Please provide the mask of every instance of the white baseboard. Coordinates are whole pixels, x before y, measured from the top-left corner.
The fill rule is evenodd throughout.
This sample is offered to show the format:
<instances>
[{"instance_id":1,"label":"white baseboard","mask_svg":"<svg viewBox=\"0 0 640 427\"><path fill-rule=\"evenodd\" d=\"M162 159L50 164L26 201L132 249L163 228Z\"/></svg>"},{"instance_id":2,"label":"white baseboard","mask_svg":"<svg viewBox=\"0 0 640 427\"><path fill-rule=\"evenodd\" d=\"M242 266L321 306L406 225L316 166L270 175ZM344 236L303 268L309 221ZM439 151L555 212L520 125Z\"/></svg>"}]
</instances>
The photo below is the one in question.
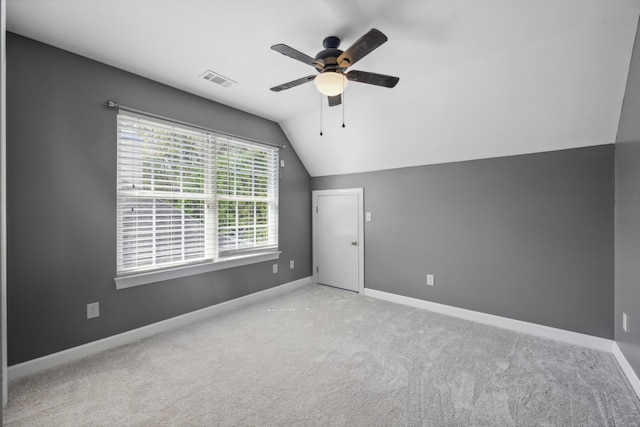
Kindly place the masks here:
<instances>
[{"instance_id":1,"label":"white baseboard","mask_svg":"<svg viewBox=\"0 0 640 427\"><path fill-rule=\"evenodd\" d=\"M8 367L8 380L11 381L91 356L106 350L141 340L156 334L167 331L209 318L213 316L236 310L254 303L287 293L312 283L312 277L309 277L261 291L172 318L119 334L62 351Z\"/></svg>"},{"instance_id":2,"label":"white baseboard","mask_svg":"<svg viewBox=\"0 0 640 427\"><path fill-rule=\"evenodd\" d=\"M8 367L7 374L8 381L13 381L52 368L82 359L112 348L127 344L164 332L250 305L254 303L284 294L313 283L312 277L308 277L262 291L169 319L116 335L39 358ZM470 310L366 288L363 295L375 298L498 327L590 348L613 354L637 395L640 399L640 380L614 341L592 336Z\"/></svg>"},{"instance_id":3,"label":"white baseboard","mask_svg":"<svg viewBox=\"0 0 640 427\"><path fill-rule=\"evenodd\" d=\"M615 341L613 344L613 353L618 363L625 374L629 382L636 393L640 400L640 380L635 372L623 354L621 350Z\"/></svg>"},{"instance_id":4,"label":"white baseboard","mask_svg":"<svg viewBox=\"0 0 640 427\"><path fill-rule=\"evenodd\" d=\"M366 288L363 295L375 298L397 303L472 321L528 334L581 346L611 353L613 341L607 339L546 326L489 314L408 297Z\"/></svg>"}]
</instances>

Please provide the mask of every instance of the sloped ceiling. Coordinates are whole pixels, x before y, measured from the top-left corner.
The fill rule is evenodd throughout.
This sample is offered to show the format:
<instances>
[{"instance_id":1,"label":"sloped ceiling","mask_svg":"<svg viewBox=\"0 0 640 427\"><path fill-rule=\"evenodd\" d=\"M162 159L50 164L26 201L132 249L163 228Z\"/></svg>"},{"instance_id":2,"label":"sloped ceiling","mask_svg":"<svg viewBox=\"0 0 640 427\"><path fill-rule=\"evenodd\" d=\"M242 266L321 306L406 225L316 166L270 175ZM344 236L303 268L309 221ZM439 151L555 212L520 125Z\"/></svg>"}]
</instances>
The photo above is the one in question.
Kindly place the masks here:
<instances>
[{"instance_id":1,"label":"sloped ceiling","mask_svg":"<svg viewBox=\"0 0 640 427\"><path fill-rule=\"evenodd\" d=\"M195 94L279 122L312 177L528 153L614 143L640 8L640 0L269 0L84 0L7 0L8 30L158 81ZM344 107L328 108L311 82L276 94L269 87L314 73L312 68L270 50L270 46L282 42L312 56L322 49L322 39L332 34L341 38L344 50L373 26L388 35L389 41L355 65L356 69L400 76L400 82L393 90L351 82L345 93ZM229 88L217 86L198 77L210 69L239 83Z\"/></svg>"}]
</instances>

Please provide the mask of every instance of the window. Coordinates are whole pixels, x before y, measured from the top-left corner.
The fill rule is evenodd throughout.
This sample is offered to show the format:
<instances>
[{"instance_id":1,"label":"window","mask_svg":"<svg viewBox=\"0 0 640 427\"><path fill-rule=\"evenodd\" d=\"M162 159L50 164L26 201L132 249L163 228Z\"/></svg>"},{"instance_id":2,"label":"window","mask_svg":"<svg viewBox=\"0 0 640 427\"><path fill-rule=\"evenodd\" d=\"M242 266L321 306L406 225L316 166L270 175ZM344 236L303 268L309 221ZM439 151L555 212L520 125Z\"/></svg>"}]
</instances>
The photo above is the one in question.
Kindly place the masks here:
<instances>
[{"instance_id":1,"label":"window","mask_svg":"<svg viewBox=\"0 0 640 427\"><path fill-rule=\"evenodd\" d=\"M117 227L117 275L124 276L191 265L199 265L252 254L277 251L278 245L278 173L279 153L277 148L224 135L131 114L118 113Z\"/></svg>"}]
</instances>

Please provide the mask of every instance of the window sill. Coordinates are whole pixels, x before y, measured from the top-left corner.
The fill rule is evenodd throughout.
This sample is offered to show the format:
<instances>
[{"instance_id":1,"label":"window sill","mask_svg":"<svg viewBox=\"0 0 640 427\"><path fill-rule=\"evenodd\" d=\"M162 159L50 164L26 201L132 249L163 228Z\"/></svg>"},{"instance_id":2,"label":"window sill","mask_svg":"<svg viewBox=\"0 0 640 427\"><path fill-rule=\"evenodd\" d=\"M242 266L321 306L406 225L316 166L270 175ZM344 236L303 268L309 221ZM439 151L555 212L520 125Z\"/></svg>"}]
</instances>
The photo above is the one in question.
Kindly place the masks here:
<instances>
[{"instance_id":1,"label":"window sill","mask_svg":"<svg viewBox=\"0 0 640 427\"><path fill-rule=\"evenodd\" d=\"M124 289L172 279L194 275L236 267L258 263L278 259L280 255L281 251L272 252L248 255L239 256L216 261L209 263L173 268L160 271L156 271L113 278L117 289Z\"/></svg>"}]
</instances>

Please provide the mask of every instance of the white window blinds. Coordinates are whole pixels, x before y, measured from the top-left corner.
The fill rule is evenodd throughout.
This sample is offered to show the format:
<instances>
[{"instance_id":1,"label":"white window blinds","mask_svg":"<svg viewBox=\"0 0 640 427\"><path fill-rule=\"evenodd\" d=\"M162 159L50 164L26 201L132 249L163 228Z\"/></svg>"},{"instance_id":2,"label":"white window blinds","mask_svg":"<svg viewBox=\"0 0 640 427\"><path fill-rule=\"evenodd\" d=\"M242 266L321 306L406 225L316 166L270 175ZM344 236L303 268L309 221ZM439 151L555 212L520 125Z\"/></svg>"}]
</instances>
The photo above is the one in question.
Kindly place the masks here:
<instances>
[{"instance_id":1,"label":"white window blinds","mask_svg":"<svg viewBox=\"0 0 640 427\"><path fill-rule=\"evenodd\" d=\"M218 259L250 253L276 250L278 246L278 173L279 153L277 148L242 140L237 138L130 114L119 113L118 117L117 250L117 271L119 276L191 264L212 262Z\"/></svg>"}]
</instances>

